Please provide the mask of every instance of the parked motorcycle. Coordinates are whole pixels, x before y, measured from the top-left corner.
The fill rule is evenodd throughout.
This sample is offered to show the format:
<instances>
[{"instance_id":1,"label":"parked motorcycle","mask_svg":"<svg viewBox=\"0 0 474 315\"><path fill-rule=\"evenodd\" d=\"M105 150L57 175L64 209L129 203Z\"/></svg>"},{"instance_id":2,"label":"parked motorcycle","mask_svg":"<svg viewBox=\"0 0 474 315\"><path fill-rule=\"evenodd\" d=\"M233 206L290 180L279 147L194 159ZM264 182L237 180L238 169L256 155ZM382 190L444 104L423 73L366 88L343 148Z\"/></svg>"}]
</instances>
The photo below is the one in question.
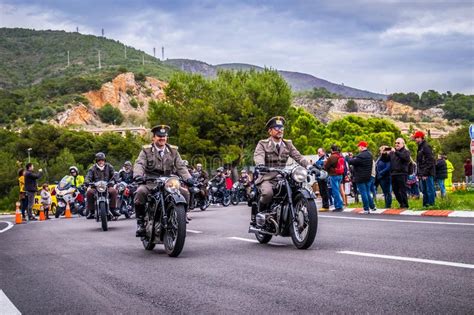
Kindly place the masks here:
<instances>
[{"instance_id":1,"label":"parked motorcycle","mask_svg":"<svg viewBox=\"0 0 474 315\"><path fill-rule=\"evenodd\" d=\"M118 198L119 212L124 215L127 219L131 217L135 212L134 199L134 193L136 192L137 186L135 183L127 184L124 180L115 185L115 189L117 190L118 194Z\"/></svg>"},{"instance_id":2,"label":"parked motorcycle","mask_svg":"<svg viewBox=\"0 0 474 315\"><path fill-rule=\"evenodd\" d=\"M233 185L231 192L231 203L234 205L238 205L240 202L249 200L248 199L247 192L245 186L240 182L235 182Z\"/></svg>"},{"instance_id":3,"label":"parked motorcycle","mask_svg":"<svg viewBox=\"0 0 474 315\"><path fill-rule=\"evenodd\" d=\"M204 184L202 183L198 183L197 186L189 187L188 187L190 194L189 209L192 210L198 207L203 211L204 211L208 208L209 204L209 200L203 195L202 191Z\"/></svg>"},{"instance_id":4,"label":"parked motorcycle","mask_svg":"<svg viewBox=\"0 0 474 315\"><path fill-rule=\"evenodd\" d=\"M109 182L105 181L98 181L90 185L95 189L95 211L94 216L97 222L101 221L101 226L104 232L108 230L108 221L112 220L113 216L110 211L109 196L108 188Z\"/></svg>"},{"instance_id":5,"label":"parked motorcycle","mask_svg":"<svg viewBox=\"0 0 474 315\"><path fill-rule=\"evenodd\" d=\"M210 204L221 204L225 207L229 206L231 202L231 196L230 191L226 190L228 189L218 187L215 183L211 181L208 185L209 199Z\"/></svg>"},{"instance_id":6,"label":"parked motorcycle","mask_svg":"<svg viewBox=\"0 0 474 315\"><path fill-rule=\"evenodd\" d=\"M55 192L57 201L57 208L55 214L55 218L59 218L59 216L64 215L66 208L67 204L69 204L71 214L78 214L84 217L84 211L86 207L84 195L79 188L72 185L68 180L68 176L64 176L59 183L55 188Z\"/></svg>"},{"instance_id":7,"label":"parked motorcycle","mask_svg":"<svg viewBox=\"0 0 474 315\"><path fill-rule=\"evenodd\" d=\"M165 250L168 255L172 257L177 257L181 252L184 246L186 234L186 212L187 204L185 199L180 192L181 183L178 177L172 176L170 177L146 178L144 182L156 184L156 186L147 197L147 202L145 208L145 236L141 238L142 244L146 250L153 250L156 244L164 244Z\"/></svg>"},{"instance_id":8,"label":"parked motorcycle","mask_svg":"<svg viewBox=\"0 0 474 315\"><path fill-rule=\"evenodd\" d=\"M258 241L263 244L267 243L275 236L291 237L293 244L299 249L307 249L312 245L316 237L318 222L317 210L314 193L305 187L308 180L308 171L303 167L297 166L291 169L285 169L258 167L259 176L269 172L277 173L276 179L277 183L273 190L274 194L271 204L267 210L257 212L256 217L256 226L250 226L248 232L254 233ZM318 178L322 178L328 175L326 172L312 169L312 173ZM254 201L252 206L258 208L258 204ZM258 200L258 194L255 199Z\"/></svg>"}]
</instances>

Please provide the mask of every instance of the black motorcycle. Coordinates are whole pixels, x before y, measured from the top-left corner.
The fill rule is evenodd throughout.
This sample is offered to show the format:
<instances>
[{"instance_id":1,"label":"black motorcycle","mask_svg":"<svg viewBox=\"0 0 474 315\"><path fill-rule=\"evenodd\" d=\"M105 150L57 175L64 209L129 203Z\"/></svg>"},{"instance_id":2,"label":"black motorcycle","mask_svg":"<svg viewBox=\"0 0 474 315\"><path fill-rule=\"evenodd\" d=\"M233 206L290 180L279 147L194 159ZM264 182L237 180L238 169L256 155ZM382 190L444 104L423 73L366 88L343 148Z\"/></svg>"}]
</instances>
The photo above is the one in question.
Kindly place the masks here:
<instances>
[{"instance_id":1,"label":"black motorcycle","mask_svg":"<svg viewBox=\"0 0 474 315\"><path fill-rule=\"evenodd\" d=\"M181 252L184 246L186 234L186 212L187 204L185 199L179 190L181 186L179 178L174 176L169 177L146 178L144 182L156 184L156 186L147 197L147 201L145 209L145 236L141 238L142 244L146 250L153 250L156 244L164 244L165 250L168 255L172 257L177 257Z\"/></svg>"},{"instance_id":2,"label":"black motorcycle","mask_svg":"<svg viewBox=\"0 0 474 315\"><path fill-rule=\"evenodd\" d=\"M128 184L124 181L120 181L115 187L118 193L118 201L119 209L120 213L124 215L126 218L130 218L135 212L134 199L134 193L136 192L137 186L135 183Z\"/></svg>"},{"instance_id":3,"label":"black motorcycle","mask_svg":"<svg viewBox=\"0 0 474 315\"><path fill-rule=\"evenodd\" d=\"M231 202L231 196L230 191L229 191L223 187L219 187L215 182L211 181L208 185L209 199L209 203L214 204L221 204L225 207L229 206Z\"/></svg>"},{"instance_id":4,"label":"black motorcycle","mask_svg":"<svg viewBox=\"0 0 474 315\"><path fill-rule=\"evenodd\" d=\"M96 222L100 221L103 231L108 231L108 221L112 220L113 216L111 212L110 213L109 194L108 189L109 183L106 181L98 181L90 185L95 189L95 211L94 215Z\"/></svg>"},{"instance_id":5,"label":"black motorcycle","mask_svg":"<svg viewBox=\"0 0 474 315\"><path fill-rule=\"evenodd\" d=\"M269 172L276 173L276 178L277 183L273 190L274 194L272 202L266 211L258 211L256 215L256 226L249 226L249 233L254 233L258 241L263 244L268 243L273 237L278 235L285 237L291 236L293 244L299 249L306 249L310 247L314 241L317 231L318 221L317 210L314 193L305 187L308 180L308 171L303 167L297 166L291 169L284 169L260 167L257 170L260 177ZM317 178L328 173L315 169L311 171ZM258 203L254 201L252 206L258 208ZM259 193L256 194L255 200L259 200Z\"/></svg>"},{"instance_id":6,"label":"black motorcycle","mask_svg":"<svg viewBox=\"0 0 474 315\"><path fill-rule=\"evenodd\" d=\"M248 198L246 188L243 183L242 183L238 181L233 184L233 186L231 192L231 202L233 205L237 205L241 202L246 201L244 202L248 201Z\"/></svg>"},{"instance_id":7,"label":"black motorcycle","mask_svg":"<svg viewBox=\"0 0 474 315\"><path fill-rule=\"evenodd\" d=\"M201 192L204 188L204 184L201 182L196 185L198 186L190 187L189 186L190 198L189 205L189 209L192 210L198 207L203 211L207 209L209 205L209 201L207 197Z\"/></svg>"}]
</instances>

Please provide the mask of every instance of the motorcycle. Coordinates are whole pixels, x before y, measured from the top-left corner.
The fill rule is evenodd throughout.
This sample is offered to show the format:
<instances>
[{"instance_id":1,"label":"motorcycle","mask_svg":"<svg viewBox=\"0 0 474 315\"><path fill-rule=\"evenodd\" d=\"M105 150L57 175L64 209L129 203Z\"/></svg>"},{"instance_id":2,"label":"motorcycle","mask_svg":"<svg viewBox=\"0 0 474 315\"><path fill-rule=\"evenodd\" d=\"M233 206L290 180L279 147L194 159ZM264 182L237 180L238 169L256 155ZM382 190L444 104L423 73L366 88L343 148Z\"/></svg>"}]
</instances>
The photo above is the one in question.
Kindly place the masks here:
<instances>
[{"instance_id":1,"label":"motorcycle","mask_svg":"<svg viewBox=\"0 0 474 315\"><path fill-rule=\"evenodd\" d=\"M274 195L271 203L267 210L261 211L257 211L256 218L256 226L250 225L248 233L254 233L258 241L263 244L267 243L275 236L291 237L293 244L299 249L307 249L312 245L316 237L318 222L317 210L314 193L307 188L305 184L308 182L308 171L303 167L297 166L291 169L285 169L258 167L259 177L268 172L277 173L276 177L277 183L273 189ZM326 172L312 169L312 173L318 178L322 178L328 175ZM254 201L252 206L259 208L257 202ZM258 196L254 199L258 200Z\"/></svg>"},{"instance_id":2,"label":"motorcycle","mask_svg":"<svg viewBox=\"0 0 474 315\"><path fill-rule=\"evenodd\" d=\"M205 185L201 182L196 185L198 186L189 187L190 196L189 209L192 210L198 207L203 211L204 211L208 208L209 204L209 200L204 196L202 192L204 186Z\"/></svg>"},{"instance_id":3,"label":"motorcycle","mask_svg":"<svg viewBox=\"0 0 474 315\"><path fill-rule=\"evenodd\" d=\"M164 244L166 253L171 257L177 257L181 252L184 246L186 234L186 213L187 203L180 191L181 184L177 176L169 176L171 177L146 178L144 182L156 184L156 186L147 197L145 209L145 236L141 238L142 244L146 250L153 250L156 244Z\"/></svg>"},{"instance_id":4,"label":"motorcycle","mask_svg":"<svg viewBox=\"0 0 474 315\"><path fill-rule=\"evenodd\" d=\"M58 218L65 213L66 208L69 203L71 214L78 214L84 217L84 211L86 207L85 201L84 194L80 192L80 188L73 186L68 180L66 175L58 184L55 189L55 193L57 201L57 208L55 214L55 218Z\"/></svg>"},{"instance_id":5,"label":"motorcycle","mask_svg":"<svg viewBox=\"0 0 474 315\"><path fill-rule=\"evenodd\" d=\"M124 215L127 219L131 217L135 212L134 199L134 194L137 188L135 183L128 184L122 181L114 185L118 193L118 201L119 209L120 213Z\"/></svg>"},{"instance_id":6,"label":"motorcycle","mask_svg":"<svg viewBox=\"0 0 474 315\"><path fill-rule=\"evenodd\" d=\"M233 185L231 192L231 202L233 205L237 205L241 202L244 201L248 201L248 198L246 190L244 185L240 182L235 182Z\"/></svg>"},{"instance_id":7,"label":"motorcycle","mask_svg":"<svg viewBox=\"0 0 474 315\"><path fill-rule=\"evenodd\" d=\"M94 217L97 222L101 221L101 226L103 231L108 231L108 221L112 220L113 216L110 211L109 196L108 188L109 182L105 181L98 181L90 185L95 189L95 210Z\"/></svg>"},{"instance_id":8,"label":"motorcycle","mask_svg":"<svg viewBox=\"0 0 474 315\"><path fill-rule=\"evenodd\" d=\"M218 204L220 203L225 207L229 206L231 202L231 197L230 193L227 189L218 187L217 184L211 181L208 185L209 197L209 203L212 204Z\"/></svg>"}]
</instances>

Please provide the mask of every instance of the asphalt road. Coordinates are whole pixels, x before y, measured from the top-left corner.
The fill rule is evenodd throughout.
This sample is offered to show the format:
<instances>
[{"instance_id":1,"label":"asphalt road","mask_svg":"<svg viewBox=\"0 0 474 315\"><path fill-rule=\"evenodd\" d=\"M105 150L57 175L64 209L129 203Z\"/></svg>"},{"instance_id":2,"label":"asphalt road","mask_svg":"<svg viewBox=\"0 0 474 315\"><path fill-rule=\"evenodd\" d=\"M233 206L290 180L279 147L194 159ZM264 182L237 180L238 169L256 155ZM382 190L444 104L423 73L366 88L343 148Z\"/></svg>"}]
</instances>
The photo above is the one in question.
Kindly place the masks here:
<instances>
[{"instance_id":1,"label":"asphalt road","mask_svg":"<svg viewBox=\"0 0 474 315\"><path fill-rule=\"evenodd\" d=\"M474 220L457 218L432 218L373 215L369 216L341 213L325 213L319 215L319 228L315 244L308 250L297 250L288 238L275 237L270 245L254 244L255 237L247 233L249 210L244 204L228 208L212 207L204 212L193 212L184 250L178 258L169 258L160 244L152 251L144 250L140 241L134 237L135 220L121 220L110 223L108 232L101 231L99 224L92 220L78 219L35 222L16 226L0 234L0 290L22 314L79 313L83 314L152 313L279 313L474 313ZM6 227L7 223L0 223L0 231ZM0 295L0 314L2 300Z\"/></svg>"}]
</instances>

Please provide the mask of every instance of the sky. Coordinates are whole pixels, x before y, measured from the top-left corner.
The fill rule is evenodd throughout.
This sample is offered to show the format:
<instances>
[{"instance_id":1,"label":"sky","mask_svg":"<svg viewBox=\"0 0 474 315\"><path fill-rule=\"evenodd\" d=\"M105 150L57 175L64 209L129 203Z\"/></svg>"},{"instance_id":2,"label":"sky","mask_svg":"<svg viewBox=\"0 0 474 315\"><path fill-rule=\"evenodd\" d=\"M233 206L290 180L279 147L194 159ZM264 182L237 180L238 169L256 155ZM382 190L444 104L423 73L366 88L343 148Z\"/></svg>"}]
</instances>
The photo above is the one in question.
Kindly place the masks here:
<instances>
[{"instance_id":1,"label":"sky","mask_svg":"<svg viewBox=\"0 0 474 315\"><path fill-rule=\"evenodd\" d=\"M49 29L75 31L78 26L80 33L100 35L103 27L107 38L115 39L153 55L153 47L157 48L157 56L161 56L161 47L165 46L165 58L182 58L199 60L210 64L233 63L244 63L270 67L275 69L307 73L332 82L378 93L411 92L419 93L431 89L443 92L474 94L474 0L452 1L426 0L332 0L322 1L274 0L222 0L116 1L84 0L56 1L0 0L0 27L17 27L41 30Z\"/></svg>"}]
</instances>

